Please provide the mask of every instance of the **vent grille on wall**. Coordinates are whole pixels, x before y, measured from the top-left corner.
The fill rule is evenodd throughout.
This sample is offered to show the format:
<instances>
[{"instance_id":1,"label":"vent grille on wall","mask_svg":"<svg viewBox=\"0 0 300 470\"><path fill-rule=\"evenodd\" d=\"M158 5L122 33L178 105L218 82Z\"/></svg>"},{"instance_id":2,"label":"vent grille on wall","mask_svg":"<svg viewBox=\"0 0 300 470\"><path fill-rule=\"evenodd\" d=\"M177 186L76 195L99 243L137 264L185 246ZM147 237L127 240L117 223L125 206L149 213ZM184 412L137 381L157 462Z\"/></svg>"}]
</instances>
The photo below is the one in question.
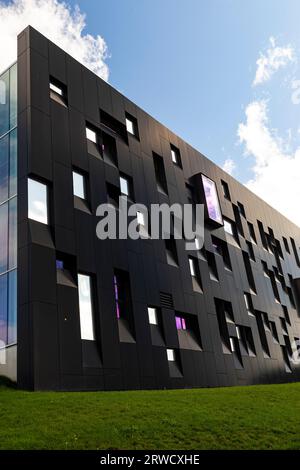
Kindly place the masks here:
<instances>
[{"instance_id":1,"label":"vent grille on wall","mask_svg":"<svg viewBox=\"0 0 300 470\"><path fill-rule=\"evenodd\" d=\"M173 309L173 300L172 295L167 293L161 292L160 293L160 301L161 307L169 309Z\"/></svg>"}]
</instances>

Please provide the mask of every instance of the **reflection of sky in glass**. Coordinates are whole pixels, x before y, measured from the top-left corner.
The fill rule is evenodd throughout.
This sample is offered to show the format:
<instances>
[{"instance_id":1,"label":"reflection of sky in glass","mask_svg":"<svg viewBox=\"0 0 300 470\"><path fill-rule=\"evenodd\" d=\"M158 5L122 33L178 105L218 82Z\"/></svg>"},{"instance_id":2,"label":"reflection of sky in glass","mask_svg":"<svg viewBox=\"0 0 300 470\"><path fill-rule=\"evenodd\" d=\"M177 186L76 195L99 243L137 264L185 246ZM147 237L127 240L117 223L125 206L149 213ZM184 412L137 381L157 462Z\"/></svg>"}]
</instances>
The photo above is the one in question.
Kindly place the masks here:
<instances>
[{"instance_id":1,"label":"reflection of sky in glass","mask_svg":"<svg viewBox=\"0 0 300 470\"><path fill-rule=\"evenodd\" d=\"M202 174L202 178L205 196L208 214L210 218L211 219L218 223L222 224L222 216L219 203L216 187L215 183L211 180L203 175Z\"/></svg>"},{"instance_id":2,"label":"reflection of sky in glass","mask_svg":"<svg viewBox=\"0 0 300 470\"><path fill-rule=\"evenodd\" d=\"M84 176L76 172L73 172L73 191L74 195L85 200Z\"/></svg>"},{"instance_id":3,"label":"reflection of sky in glass","mask_svg":"<svg viewBox=\"0 0 300 470\"><path fill-rule=\"evenodd\" d=\"M95 340L94 333L93 318L91 293L90 276L79 274L78 277L79 306L80 314L81 339L90 340Z\"/></svg>"},{"instance_id":4,"label":"reflection of sky in glass","mask_svg":"<svg viewBox=\"0 0 300 470\"><path fill-rule=\"evenodd\" d=\"M34 180L28 179L28 217L33 220L46 224L48 223L47 200L47 189L46 185L40 183Z\"/></svg>"},{"instance_id":5,"label":"reflection of sky in glass","mask_svg":"<svg viewBox=\"0 0 300 470\"><path fill-rule=\"evenodd\" d=\"M16 64L0 76L0 275L0 340L5 344L12 344L16 342L17 336L17 271L12 269L16 267L17 259L17 201L16 197L12 198L17 193L17 129L7 133L16 126L17 110L17 68ZM3 275L7 270L12 270L8 273ZM8 201L9 196L12 200Z\"/></svg>"},{"instance_id":6,"label":"reflection of sky in glass","mask_svg":"<svg viewBox=\"0 0 300 470\"><path fill-rule=\"evenodd\" d=\"M0 83L0 105L5 105L6 103L6 84L1 78Z\"/></svg>"}]
</instances>

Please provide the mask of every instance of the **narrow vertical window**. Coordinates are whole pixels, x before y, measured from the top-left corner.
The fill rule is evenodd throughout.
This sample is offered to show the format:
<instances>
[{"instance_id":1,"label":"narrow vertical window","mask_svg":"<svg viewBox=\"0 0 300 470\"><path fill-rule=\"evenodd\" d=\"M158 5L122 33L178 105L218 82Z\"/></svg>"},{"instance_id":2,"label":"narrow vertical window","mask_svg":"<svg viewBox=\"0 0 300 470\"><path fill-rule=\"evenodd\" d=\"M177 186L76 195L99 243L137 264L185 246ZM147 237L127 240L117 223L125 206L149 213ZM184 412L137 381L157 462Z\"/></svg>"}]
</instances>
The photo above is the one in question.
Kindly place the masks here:
<instances>
[{"instance_id":1,"label":"narrow vertical window","mask_svg":"<svg viewBox=\"0 0 300 470\"><path fill-rule=\"evenodd\" d=\"M44 184L29 178L28 181L28 218L44 224L48 224L48 187Z\"/></svg>"},{"instance_id":2,"label":"narrow vertical window","mask_svg":"<svg viewBox=\"0 0 300 470\"><path fill-rule=\"evenodd\" d=\"M86 340L95 340L95 337L93 319L92 296L91 289L91 279L89 275L78 274L78 289L79 299L80 321L81 335L81 339Z\"/></svg>"},{"instance_id":3,"label":"narrow vertical window","mask_svg":"<svg viewBox=\"0 0 300 470\"><path fill-rule=\"evenodd\" d=\"M76 196L82 199L86 199L85 180L83 175L75 171L73 171L73 192L74 196Z\"/></svg>"},{"instance_id":4,"label":"narrow vertical window","mask_svg":"<svg viewBox=\"0 0 300 470\"><path fill-rule=\"evenodd\" d=\"M157 310L156 308L152 307L148 307L148 313L149 323L154 325L158 325Z\"/></svg>"}]
</instances>

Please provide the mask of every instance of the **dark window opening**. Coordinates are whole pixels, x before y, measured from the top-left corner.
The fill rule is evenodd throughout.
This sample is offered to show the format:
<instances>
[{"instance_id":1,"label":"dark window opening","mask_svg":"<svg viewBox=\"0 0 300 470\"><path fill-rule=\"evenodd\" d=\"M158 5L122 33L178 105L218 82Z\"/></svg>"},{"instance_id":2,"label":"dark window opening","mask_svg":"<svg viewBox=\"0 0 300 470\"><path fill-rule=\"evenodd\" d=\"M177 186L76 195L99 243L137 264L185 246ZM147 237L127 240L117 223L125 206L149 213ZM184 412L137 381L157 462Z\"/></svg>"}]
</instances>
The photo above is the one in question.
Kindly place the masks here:
<instances>
[{"instance_id":1,"label":"dark window opening","mask_svg":"<svg viewBox=\"0 0 300 470\"><path fill-rule=\"evenodd\" d=\"M209 274L210 279L214 281L219 282L219 278L218 274L217 267L215 259L214 254L208 251L206 253L207 258L207 262L208 266Z\"/></svg>"},{"instance_id":2,"label":"dark window opening","mask_svg":"<svg viewBox=\"0 0 300 470\"><path fill-rule=\"evenodd\" d=\"M242 251L243 258L248 282L251 292L252 293L256 294L257 293L255 283L250 260L248 252Z\"/></svg>"},{"instance_id":3,"label":"dark window opening","mask_svg":"<svg viewBox=\"0 0 300 470\"><path fill-rule=\"evenodd\" d=\"M255 256L254 252L253 245L252 243L246 240L247 249L248 249L249 258L253 261L255 262Z\"/></svg>"},{"instance_id":4,"label":"dark window opening","mask_svg":"<svg viewBox=\"0 0 300 470\"><path fill-rule=\"evenodd\" d=\"M244 237L244 231L239 208L234 203L233 205L233 209L235 220L236 226L239 234L243 237Z\"/></svg>"},{"instance_id":5,"label":"dark window opening","mask_svg":"<svg viewBox=\"0 0 300 470\"><path fill-rule=\"evenodd\" d=\"M258 220L257 222L260 234L261 241L263 246L265 250L269 251L268 241L264 229L262 222Z\"/></svg>"},{"instance_id":6,"label":"dark window opening","mask_svg":"<svg viewBox=\"0 0 300 470\"><path fill-rule=\"evenodd\" d=\"M255 314L260 340L263 352L264 357L269 358L271 357L266 334L264 322L262 316L262 312L256 311L255 310Z\"/></svg>"},{"instance_id":7,"label":"dark window opening","mask_svg":"<svg viewBox=\"0 0 300 470\"><path fill-rule=\"evenodd\" d=\"M116 138L120 138L122 140L128 145L128 137L126 127L123 123L119 121L109 114L102 110L100 110L100 115L101 129L109 133L112 137Z\"/></svg>"},{"instance_id":8,"label":"dark window opening","mask_svg":"<svg viewBox=\"0 0 300 470\"><path fill-rule=\"evenodd\" d=\"M283 237L283 241L286 252L290 254L290 250L289 246L288 241L285 237Z\"/></svg>"},{"instance_id":9,"label":"dark window opening","mask_svg":"<svg viewBox=\"0 0 300 470\"><path fill-rule=\"evenodd\" d=\"M157 187L158 191L166 195L168 194L167 183L164 166L163 158L157 154L153 152L153 159L155 172Z\"/></svg>"},{"instance_id":10,"label":"dark window opening","mask_svg":"<svg viewBox=\"0 0 300 470\"><path fill-rule=\"evenodd\" d=\"M116 186L112 184L108 183L106 183L107 191L107 202L112 205L115 209L119 209L119 197L121 196L120 189Z\"/></svg>"},{"instance_id":11,"label":"dark window opening","mask_svg":"<svg viewBox=\"0 0 300 470\"><path fill-rule=\"evenodd\" d=\"M73 256L65 253L57 252L56 255L56 271L57 283L63 285L68 285L66 286L77 288L76 279L77 274L76 267L76 258Z\"/></svg>"},{"instance_id":12,"label":"dark window opening","mask_svg":"<svg viewBox=\"0 0 300 470\"><path fill-rule=\"evenodd\" d=\"M254 227L252 223L248 222L248 226L250 238L250 241L255 244L257 244L257 241L255 233Z\"/></svg>"},{"instance_id":13,"label":"dark window opening","mask_svg":"<svg viewBox=\"0 0 300 470\"><path fill-rule=\"evenodd\" d=\"M116 142L115 138L104 132L102 132L102 152L103 160L107 163L113 166L117 167L118 163L117 152Z\"/></svg>"},{"instance_id":14,"label":"dark window opening","mask_svg":"<svg viewBox=\"0 0 300 470\"><path fill-rule=\"evenodd\" d=\"M294 254L295 259L298 266L299 268L300 266L300 261L297 246L296 248L296 244L294 239L290 237L290 239L292 247Z\"/></svg>"},{"instance_id":15,"label":"dark window opening","mask_svg":"<svg viewBox=\"0 0 300 470\"><path fill-rule=\"evenodd\" d=\"M174 238L169 238L171 239L165 239L165 245L167 261L169 265L173 266L178 267L178 257L177 253L176 242Z\"/></svg>"},{"instance_id":16,"label":"dark window opening","mask_svg":"<svg viewBox=\"0 0 300 470\"><path fill-rule=\"evenodd\" d=\"M232 268L228 247L226 242L214 236L212 236L212 242L215 253L219 254L222 257L225 269L230 270L231 272Z\"/></svg>"},{"instance_id":17,"label":"dark window opening","mask_svg":"<svg viewBox=\"0 0 300 470\"><path fill-rule=\"evenodd\" d=\"M113 283L115 303L115 308L116 316L118 321L119 329L119 338L121 342L127 342L131 343L135 342L134 335L134 326L131 293L129 274L125 271L116 269L114 272Z\"/></svg>"},{"instance_id":18,"label":"dark window opening","mask_svg":"<svg viewBox=\"0 0 300 470\"><path fill-rule=\"evenodd\" d=\"M240 214L245 218L246 218L245 209L243 204L239 202L237 202L238 209Z\"/></svg>"},{"instance_id":19,"label":"dark window opening","mask_svg":"<svg viewBox=\"0 0 300 470\"><path fill-rule=\"evenodd\" d=\"M191 257L189 257L189 262L190 272L192 279L193 290L197 292L203 293L202 283L199 266L197 258Z\"/></svg>"},{"instance_id":20,"label":"dark window opening","mask_svg":"<svg viewBox=\"0 0 300 470\"><path fill-rule=\"evenodd\" d=\"M228 184L223 180L221 180L221 183L223 191L224 198L230 201L231 200L229 188Z\"/></svg>"}]
</instances>

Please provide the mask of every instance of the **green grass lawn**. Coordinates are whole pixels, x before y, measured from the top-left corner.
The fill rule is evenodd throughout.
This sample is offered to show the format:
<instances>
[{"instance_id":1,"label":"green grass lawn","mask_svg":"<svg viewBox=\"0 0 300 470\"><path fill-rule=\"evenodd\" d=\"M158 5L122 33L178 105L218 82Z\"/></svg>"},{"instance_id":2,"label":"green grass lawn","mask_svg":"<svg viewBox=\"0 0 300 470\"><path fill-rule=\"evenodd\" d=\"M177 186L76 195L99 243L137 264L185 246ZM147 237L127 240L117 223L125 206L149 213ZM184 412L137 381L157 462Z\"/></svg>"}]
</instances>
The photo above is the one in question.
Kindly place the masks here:
<instances>
[{"instance_id":1,"label":"green grass lawn","mask_svg":"<svg viewBox=\"0 0 300 470\"><path fill-rule=\"evenodd\" d=\"M290 384L227 388L162 391L97 392L79 393L25 392L0 386L0 449L200 449L300 449L300 383Z\"/></svg>"}]
</instances>

